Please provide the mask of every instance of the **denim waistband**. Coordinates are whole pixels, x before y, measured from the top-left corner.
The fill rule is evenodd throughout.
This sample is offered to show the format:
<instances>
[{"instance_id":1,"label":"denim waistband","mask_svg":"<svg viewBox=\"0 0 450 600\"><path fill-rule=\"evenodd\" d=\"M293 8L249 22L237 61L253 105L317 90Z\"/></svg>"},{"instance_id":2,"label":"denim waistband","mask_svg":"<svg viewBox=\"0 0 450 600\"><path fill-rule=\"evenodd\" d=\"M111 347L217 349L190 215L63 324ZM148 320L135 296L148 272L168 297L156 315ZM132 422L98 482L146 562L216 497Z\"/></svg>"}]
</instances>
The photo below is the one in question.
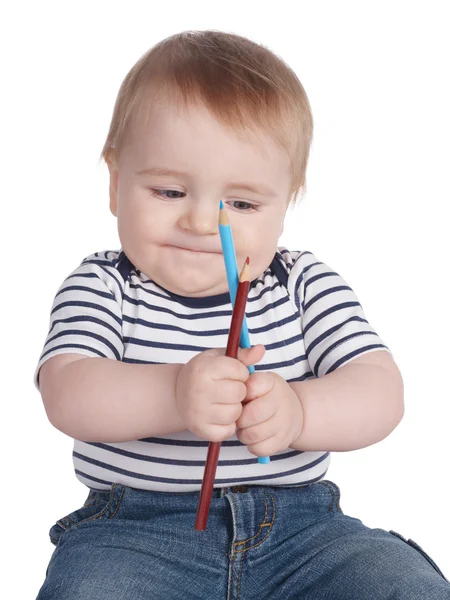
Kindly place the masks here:
<instances>
[{"instance_id":1,"label":"denim waistband","mask_svg":"<svg viewBox=\"0 0 450 600\"><path fill-rule=\"evenodd\" d=\"M212 498L222 498L229 494L245 494L249 492L267 491L271 490L274 492L285 492L308 488L315 484L320 483L336 485L326 480L321 480L301 485L281 486L241 485L243 484L223 487L214 487L212 493ZM201 490L176 492L152 490L147 490L130 487L129 489L136 493L144 495L160 497L166 496L171 497L197 498ZM113 489L119 487L128 487L121 484L116 483L109 489L103 491L92 489L89 492L88 500L108 500Z\"/></svg>"}]
</instances>

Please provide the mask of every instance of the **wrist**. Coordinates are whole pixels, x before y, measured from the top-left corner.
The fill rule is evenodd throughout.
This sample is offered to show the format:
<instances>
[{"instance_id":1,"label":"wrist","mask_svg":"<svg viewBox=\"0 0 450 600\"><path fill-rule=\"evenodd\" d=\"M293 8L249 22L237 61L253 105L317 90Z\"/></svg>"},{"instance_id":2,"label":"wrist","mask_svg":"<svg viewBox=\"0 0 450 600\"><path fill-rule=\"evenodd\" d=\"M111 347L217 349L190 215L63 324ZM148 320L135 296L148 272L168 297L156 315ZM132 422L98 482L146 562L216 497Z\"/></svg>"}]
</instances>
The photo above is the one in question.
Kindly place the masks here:
<instances>
[{"instance_id":1,"label":"wrist","mask_svg":"<svg viewBox=\"0 0 450 600\"><path fill-rule=\"evenodd\" d=\"M174 383L174 406L179 423L182 425L183 429L187 429L186 421L186 417L183 410L183 398L185 397L185 393L183 393L184 382L183 381L183 372L186 365L182 364L178 364L175 372Z\"/></svg>"},{"instance_id":2,"label":"wrist","mask_svg":"<svg viewBox=\"0 0 450 600\"><path fill-rule=\"evenodd\" d=\"M304 412L303 407L300 396L298 392L298 386L295 390L289 383L292 392L293 398L294 407L293 414L293 425L294 427L293 438L289 446L289 447L293 449L300 450L299 445L301 440L304 424Z\"/></svg>"}]
</instances>

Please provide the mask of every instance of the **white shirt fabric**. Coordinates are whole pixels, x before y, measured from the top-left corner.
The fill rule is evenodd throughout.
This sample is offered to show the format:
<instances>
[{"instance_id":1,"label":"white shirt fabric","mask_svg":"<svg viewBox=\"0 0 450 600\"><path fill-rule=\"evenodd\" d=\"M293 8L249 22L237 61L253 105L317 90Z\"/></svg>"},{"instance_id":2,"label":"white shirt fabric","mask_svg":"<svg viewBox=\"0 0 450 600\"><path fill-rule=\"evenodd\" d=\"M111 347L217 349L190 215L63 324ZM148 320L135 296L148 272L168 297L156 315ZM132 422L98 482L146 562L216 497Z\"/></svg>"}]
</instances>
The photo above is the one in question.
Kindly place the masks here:
<instances>
[{"instance_id":1,"label":"white shirt fabric","mask_svg":"<svg viewBox=\"0 0 450 600\"><path fill-rule=\"evenodd\" d=\"M34 384L39 390L39 369L48 358L64 353L79 353L89 357L102 357L127 363L186 363L198 353L210 348L226 347L232 311L228 293L204 298L185 298L165 290L132 265L121 249L94 253L87 257L62 283L53 302L49 330L34 376ZM274 371L289 382L324 376L364 353L380 350L390 351L367 321L356 295L343 278L308 251L292 251L280 246L272 263L262 276L251 282L246 311L251 345L264 344L267 352L254 369ZM208 443L186 430L179 433L119 443L93 443L74 440L73 459L76 477L90 489L105 490L115 483L148 490L181 492L201 490ZM214 487L241 485L297 486L310 484L325 477L330 461L330 452L304 452L287 449L272 456L270 464L259 464L256 457L235 436L222 442Z\"/></svg>"}]
</instances>

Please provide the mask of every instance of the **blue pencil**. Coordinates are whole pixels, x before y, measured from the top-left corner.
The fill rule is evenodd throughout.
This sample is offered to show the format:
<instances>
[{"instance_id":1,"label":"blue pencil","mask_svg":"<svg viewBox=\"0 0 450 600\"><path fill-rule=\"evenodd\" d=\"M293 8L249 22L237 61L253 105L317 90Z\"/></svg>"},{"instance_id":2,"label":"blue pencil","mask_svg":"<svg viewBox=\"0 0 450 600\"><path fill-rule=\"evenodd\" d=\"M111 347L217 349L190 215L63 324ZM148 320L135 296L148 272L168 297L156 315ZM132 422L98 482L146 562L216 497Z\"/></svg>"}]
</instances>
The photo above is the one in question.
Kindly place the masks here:
<instances>
[{"instance_id":1,"label":"blue pencil","mask_svg":"<svg viewBox=\"0 0 450 600\"><path fill-rule=\"evenodd\" d=\"M222 201L220 201L220 209L219 230L224 258L227 277L232 306L234 307L238 284L238 269L236 255L233 240L232 233L227 214ZM240 337L240 348L250 348L251 346L248 331L247 323L245 314ZM270 457L258 457L258 462L262 464L266 464L270 462ZM249 373L255 373L254 365L248 367Z\"/></svg>"}]
</instances>

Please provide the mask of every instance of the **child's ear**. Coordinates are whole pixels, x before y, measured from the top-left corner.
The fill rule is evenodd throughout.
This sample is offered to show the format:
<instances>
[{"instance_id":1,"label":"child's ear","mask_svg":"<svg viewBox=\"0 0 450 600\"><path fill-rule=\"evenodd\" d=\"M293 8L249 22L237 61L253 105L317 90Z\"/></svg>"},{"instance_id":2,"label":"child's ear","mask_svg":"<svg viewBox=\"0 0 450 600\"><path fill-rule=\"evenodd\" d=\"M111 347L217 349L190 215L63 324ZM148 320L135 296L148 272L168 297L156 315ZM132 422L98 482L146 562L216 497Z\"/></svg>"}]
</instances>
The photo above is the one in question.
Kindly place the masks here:
<instances>
[{"instance_id":1,"label":"child's ear","mask_svg":"<svg viewBox=\"0 0 450 600\"><path fill-rule=\"evenodd\" d=\"M106 160L110 175L110 184L109 188L110 202L110 209L113 215L117 217L117 198L118 176L118 170L115 158L113 151L111 152Z\"/></svg>"}]
</instances>

